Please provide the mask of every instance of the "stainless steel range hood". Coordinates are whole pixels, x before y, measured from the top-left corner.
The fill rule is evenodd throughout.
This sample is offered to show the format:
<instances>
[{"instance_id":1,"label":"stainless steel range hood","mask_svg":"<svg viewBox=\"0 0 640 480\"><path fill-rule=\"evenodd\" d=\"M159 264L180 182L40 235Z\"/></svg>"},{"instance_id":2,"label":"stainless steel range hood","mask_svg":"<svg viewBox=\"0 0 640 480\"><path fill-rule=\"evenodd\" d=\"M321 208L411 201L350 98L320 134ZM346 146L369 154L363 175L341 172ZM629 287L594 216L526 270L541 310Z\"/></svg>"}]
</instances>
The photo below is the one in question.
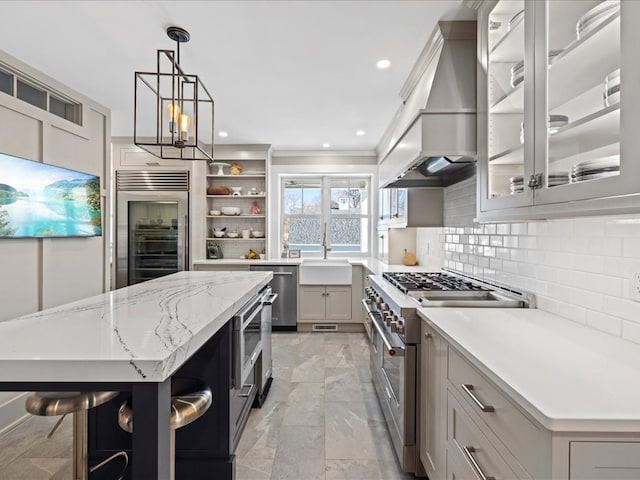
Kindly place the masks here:
<instances>
[{"instance_id":1,"label":"stainless steel range hood","mask_svg":"<svg viewBox=\"0 0 640 480\"><path fill-rule=\"evenodd\" d=\"M400 94L403 103L385 133L377 148L379 163L380 187L437 187L450 185L475 174L476 140L476 21L455 21L439 23L423 50Z\"/></svg>"}]
</instances>

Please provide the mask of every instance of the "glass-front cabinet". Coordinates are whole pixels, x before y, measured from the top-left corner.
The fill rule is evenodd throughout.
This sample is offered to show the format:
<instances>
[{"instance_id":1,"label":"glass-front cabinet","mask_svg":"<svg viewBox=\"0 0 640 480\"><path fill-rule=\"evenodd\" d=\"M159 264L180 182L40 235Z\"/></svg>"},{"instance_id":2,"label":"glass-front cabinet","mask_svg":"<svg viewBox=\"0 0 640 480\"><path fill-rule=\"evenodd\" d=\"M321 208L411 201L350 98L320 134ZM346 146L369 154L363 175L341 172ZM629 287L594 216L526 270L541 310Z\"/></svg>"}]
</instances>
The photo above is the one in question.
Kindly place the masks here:
<instances>
[{"instance_id":1,"label":"glass-front cabinet","mask_svg":"<svg viewBox=\"0 0 640 480\"><path fill-rule=\"evenodd\" d=\"M612 0L501 0L484 2L479 13L479 57L483 67L479 80L479 111L487 113L479 121L479 219L551 218L574 213L640 211L638 197L620 198L625 195L640 193L640 163L636 158L640 142L635 128L640 120L639 96L634 89L640 82L640 71L634 50L640 47L640 2ZM563 202L574 202L567 208L557 206Z\"/></svg>"}]
</instances>

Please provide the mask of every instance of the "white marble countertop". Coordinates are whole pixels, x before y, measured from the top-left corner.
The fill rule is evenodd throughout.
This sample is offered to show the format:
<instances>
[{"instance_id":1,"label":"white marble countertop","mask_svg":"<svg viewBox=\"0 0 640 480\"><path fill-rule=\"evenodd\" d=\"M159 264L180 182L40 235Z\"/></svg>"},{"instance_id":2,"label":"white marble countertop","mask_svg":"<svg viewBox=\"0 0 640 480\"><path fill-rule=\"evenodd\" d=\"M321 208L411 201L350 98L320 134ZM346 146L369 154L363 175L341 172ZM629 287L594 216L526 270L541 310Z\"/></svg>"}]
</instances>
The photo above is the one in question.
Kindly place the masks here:
<instances>
[{"instance_id":1,"label":"white marble countertop","mask_svg":"<svg viewBox=\"0 0 640 480\"><path fill-rule=\"evenodd\" d=\"M552 431L640 432L640 384L637 380L640 376L640 346L549 313L534 309L485 309L419 308L418 313L464 355L543 425Z\"/></svg>"},{"instance_id":2,"label":"white marble countertop","mask_svg":"<svg viewBox=\"0 0 640 480\"><path fill-rule=\"evenodd\" d=\"M14 319L0 322L0 382L32 382L65 381L69 382L102 381L124 382L137 381L157 382L166 380L199 348L221 328L236 312L271 280L272 272L180 272L174 274Z\"/></svg>"},{"instance_id":3,"label":"white marble countertop","mask_svg":"<svg viewBox=\"0 0 640 480\"><path fill-rule=\"evenodd\" d=\"M425 268L420 266L408 266L392 264L387 264L373 257L329 257L329 259L336 258L345 259L353 265L360 265L368 269L371 274L379 275L384 272L389 271L425 271ZM276 258L278 257L263 260L255 259L256 260L242 259L201 260L193 261L194 265L275 265L299 265L303 262L304 258ZM319 257L309 257L313 259Z\"/></svg>"}]
</instances>

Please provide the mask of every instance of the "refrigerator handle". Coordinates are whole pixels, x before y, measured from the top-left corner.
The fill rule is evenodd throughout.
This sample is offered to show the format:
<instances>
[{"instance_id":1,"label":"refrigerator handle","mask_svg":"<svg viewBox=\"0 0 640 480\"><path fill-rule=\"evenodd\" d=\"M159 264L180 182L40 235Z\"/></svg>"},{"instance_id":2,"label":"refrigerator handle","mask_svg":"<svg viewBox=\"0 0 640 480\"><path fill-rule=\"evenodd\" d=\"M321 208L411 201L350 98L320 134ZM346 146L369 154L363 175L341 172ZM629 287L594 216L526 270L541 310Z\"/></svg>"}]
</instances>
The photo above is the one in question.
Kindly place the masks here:
<instances>
[{"instance_id":1,"label":"refrigerator handle","mask_svg":"<svg viewBox=\"0 0 640 480\"><path fill-rule=\"evenodd\" d=\"M189 249L188 222L188 215L185 215L184 220L184 252L183 259L184 263L183 270L189 270L188 258L189 258Z\"/></svg>"}]
</instances>

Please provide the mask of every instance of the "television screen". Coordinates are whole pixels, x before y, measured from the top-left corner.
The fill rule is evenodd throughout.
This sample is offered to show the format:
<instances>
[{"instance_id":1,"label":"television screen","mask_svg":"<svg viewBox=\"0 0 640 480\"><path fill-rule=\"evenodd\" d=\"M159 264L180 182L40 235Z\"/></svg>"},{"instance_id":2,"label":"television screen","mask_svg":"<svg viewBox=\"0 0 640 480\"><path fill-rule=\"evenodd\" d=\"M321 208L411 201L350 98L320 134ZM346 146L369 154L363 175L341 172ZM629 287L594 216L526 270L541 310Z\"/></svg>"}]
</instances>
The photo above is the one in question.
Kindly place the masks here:
<instances>
[{"instance_id":1,"label":"television screen","mask_svg":"<svg viewBox=\"0 0 640 480\"><path fill-rule=\"evenodd\" d=\"M100 180L98 176L20 158L0 153L0 238L91 236L102 236L101 213Z\"/></svg>"}]
</instances>

